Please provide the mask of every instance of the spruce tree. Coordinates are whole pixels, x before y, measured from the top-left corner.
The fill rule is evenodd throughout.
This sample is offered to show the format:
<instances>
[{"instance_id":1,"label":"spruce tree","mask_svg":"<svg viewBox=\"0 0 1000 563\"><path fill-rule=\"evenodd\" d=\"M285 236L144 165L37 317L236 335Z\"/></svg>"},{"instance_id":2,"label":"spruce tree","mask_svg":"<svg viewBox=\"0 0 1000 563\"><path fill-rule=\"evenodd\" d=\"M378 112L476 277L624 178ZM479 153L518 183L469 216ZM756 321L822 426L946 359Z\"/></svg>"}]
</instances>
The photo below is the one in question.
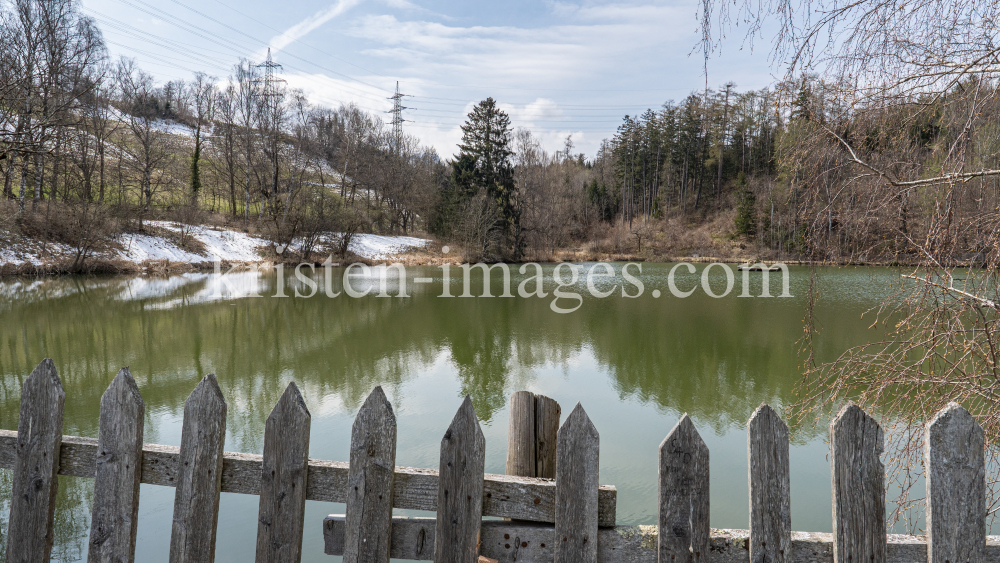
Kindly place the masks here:
<instances>
[{"instance_id":1,"label":"spruce tree","mask_svg":"<svg viewBox=\"0 0 1000 563\"><path fill-rule=\"evenodd\" d=\"M497 107L496 102L490 97L475 106L462 126L463 135L457 160L465 166L453 166L455 185L463 196L470 197L482 189L496 204L498 221L508 243L508 248L515 256L519 254L519 243L514 239L520 220L512 160L512 130L509 116ZM467 169L470 163L474 164L472 170Z\"/></svg>"},{"instance_id":2,"label":"spruce tree","mask_svg":"<svg viewBox=\"0 0 1000 563\"><path fill-rule=\"evenodd\" d=\"M756 234L757 221L755 208L756 202L756 196L747 184L745 173L740 172L737 183L739 198L737 206L737 213L735 219L736 235L744 235L752 239Z\"/></svg>"}]
</instances>

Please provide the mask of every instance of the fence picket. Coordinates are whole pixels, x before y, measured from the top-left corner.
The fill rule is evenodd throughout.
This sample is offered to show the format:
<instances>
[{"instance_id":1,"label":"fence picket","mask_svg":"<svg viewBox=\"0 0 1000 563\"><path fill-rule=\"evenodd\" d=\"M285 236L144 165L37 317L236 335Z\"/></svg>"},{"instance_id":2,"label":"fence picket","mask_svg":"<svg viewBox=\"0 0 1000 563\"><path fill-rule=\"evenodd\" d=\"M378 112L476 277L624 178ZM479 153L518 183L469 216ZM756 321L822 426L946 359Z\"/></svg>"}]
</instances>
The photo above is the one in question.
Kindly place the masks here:
<instances>
[{"instance_id":1,"label":"fence picket","mask_svg":"<svg viewBox=\"0 0 1000 563\"><path fill-rule=\"evenodd\" d=\"M984 431L975 419L961 406L953 402L942 408L926 426L924 443L926 467L926 511L928 563L984 563L986 543L985 454Z\"/></svg>"},{"instance_id":2,"label":"fence picket","mask_svg":"<svg viewBox=\"0 0 1000 563\"><path fill-rule=\"evenodd\" d=\"M775 411L763 403L753 414L748 422L748 452L750 511L750 563L786 563L791 554L789 435L788 428Z\"/></svg>"},{"instance_id":3,"label":"fence picket","mask_svg":"<svg viewBox=\"0 0 1000 563\"><path fill-rule=\"evenodd\" d=\"M65 396L57 371L51 359L44 359L26 379L22 387L15 458L8 524L6 562L11 563L48 563L54 540L54 515L58 482L57 474L59 466Z\"/></svg>"},{"instance_id":4,"label":"fence picket","mask_svg":"<svg viewBox=\"0 0 1000 563\"><path fill-rule=\"evenodd\" d=\"M144 403L129 368L121 369L102 396L98 433L97 456L88 558L89 563L119 563L134 560L138 513L140 477L142 460L144 420Z\"/></svg>"},{"instance_id":5,"label":"fence picket","mask_svg":"<svg viewBox=\"0 0 1000 563\"><path fill-rule=\"evenodd\" d=\"M441 441L438 498L435 532L435 551L434 562L439 563L468 563L476 560L482 514L485 458L485 441L470 396L466 397Z\"/></svg>"},{"instance_id":6,"label":"fence picket","mask_svg":"<svg viewBox=\"0 0 1000 563\"><path fill-rule=\"evenodd\" d=\"M359 411L352 428L350 462L348 483L344 553L344 563L369 562L388 563L390 550L393 494L397 431L396 420L392 408L381 387L375 387Z\"/></svg>"},{"instance_id":7,"label":"fence picket","mask_svg":"<svg viewBox=\"0 0 1000 563\"><path fill-rule=\"evenodd\" d=\"M212 563L214 559L221 481L227 405L213 373L204 377L185 402L181 443L177 468L176 487L169 558L170 563Z\"/></svg>"},{"instance_id":8,"label":"fence picket","mask_svg":"<svg viewBox=\"0 0 1000 563\"><path fill-rule=\"evenodd\" d=\"M554 563L597 563L597 517L599 474L599 434L581 404L577 404L558 431L557 440L555 533L556 541L554 556Z\"/></svg>"},{"instance_id":9,"label":"fence picket","mask_svg":"<svg viewBox=\"0 0 1000 563\"><path fill-rule=\"evenodd\" d=\"M536 440L535 395L529 391L517 391L510 396L508 444L506 464L506 474L527 477L536 477Z\"/></svg>"},{"instance_id":10,"label":"fence picket","mask_svg":"<svg viewBox=\"0 0 1000 563\"><path fill-rule=\"evenodd\" d=\"M677 424L664 439L659 448L659 487L658 562L663 563L700 563L709 561L710 530L709 525L709 451L686 412Z\"/></svg>"},{"instance_id":11,"label":"fence picket","mask_svg":"<svg viewBox=\"0 0 1000 563\"><path fill-rule=\"evenodd\" d=\"M556 478L557 443L557 435L560 424L561 406L553 399L540 395L535 395L535 421L536 471L535 476L541 478Z\"/></svg>"},{"instance_id":12,"label":"fence picket","mask_svg":"<svg viewBox=\"0 0 1000 563\"><path fill-rule=\"evenodd\" d=\"M842 408L830 425L831 439L831 457L834 558L834 563L886 563L885 476L884 467L879 458L883 450L883 432L877 422L855 404L851 403Z\"/></svg>"},{"instance_id":13,"label":"fence picket","mask_svg":"<svg viewBox=\"0 0 1000 563\"><path fill-rule=\"evenodd\" d=\"M256 563L299 563L301 559L307 480L308 457L311 417L302 397L294 382L290 382L286 389L266 420L261 476L256 555Z\"/></svg>"}]
</instances>

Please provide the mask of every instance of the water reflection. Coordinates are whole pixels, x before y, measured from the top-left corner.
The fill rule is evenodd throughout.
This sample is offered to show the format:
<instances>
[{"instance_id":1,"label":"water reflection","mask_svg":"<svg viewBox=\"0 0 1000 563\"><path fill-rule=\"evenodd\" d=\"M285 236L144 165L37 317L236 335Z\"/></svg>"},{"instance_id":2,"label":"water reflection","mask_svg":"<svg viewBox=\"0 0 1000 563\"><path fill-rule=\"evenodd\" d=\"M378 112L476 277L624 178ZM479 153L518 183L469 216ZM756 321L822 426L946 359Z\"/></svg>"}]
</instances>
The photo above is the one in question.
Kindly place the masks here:
<instances>
[{"instance_id":1,"label":"water reflection","mask_svg":"<svg viewBox=\"0 0 1000 563\"><path fill-rule=\"evenodd\" d=\"M165 278L68 278L0 281L0 428L16 429L20 383L43 357L53 357L66 390L65 433L96 437L100 396L121 366L129 365L147 404L146 441L177 444L184 400L204 373L215 372L229 405L227 449L259 453L266 417L290 380L296 380L314 417L311 456L346 460L351 418L375 384L385 388L401 419L399 463L434 467L440 435L464 394L471 395L489 442L488 471L503 472L507 396L525 387L557 397L566 413L577 400L583 401L602 436L602 481L619 486L619 523L652 523L655 505L655 446L681 413L690 412L713 452L712 526L739 526L746 512L744 424L752 411L764 400L778 407L789 402L801 372L796 342L800 338L809 271L792 268L791 299L738 298L740 286L728 297L713 300L700 291L685 300L669 296L666 280L670 265L644 264L642 274L646 294L635 299L621 297L620 290L604 300L590 297L583 277L575 288L584 296L580 310L564 316L551 311L551 267L547 267L547 298L440 298L442 275L438 268L409 268L408 297L325 298L323 270L313 274L321 293L309 299L271 297L280 286L276 273L190 274ZM831 359L845 349L876 337L860 314L879 301L897 277L890 270L825 269L820 281L823 297L816 306L822 329L818 342L819 359ZM793 461L793 509L796 529L821 529L829 519L829 479L822 428L796 428L795 442L815 459ZM81 547L70 538L86 538L89 480L61 479L60 524L59 561L79 560ZM169 522L170 491L149 494L161 503L143 513ZM379 290L378 275L352 275L353 288ZM239 554L240 538L220 534L220 549ZM677 285L687 288L699 284L701 266L695 274L677 273ZM288 275L280 281L288 295L310 289ZM342 270L337 269L330 285L335 292L343 291ZM450 293L460 296L463 287L453 268ZM725 275L716 267L711 283L724 287ZM496 295L503 278L495 270L491 281ZM779 276L772 275L772 295L781 293ZM754 296L760 293L760 274L752 277ZM654 286L664 291L660 299L650 296ZM9 495L9 484L0 483L2 495ZM480 295L481 283L474 282L472 292ZM514 273L514 288L524 278Z\"/></svg>"}]
</instances>

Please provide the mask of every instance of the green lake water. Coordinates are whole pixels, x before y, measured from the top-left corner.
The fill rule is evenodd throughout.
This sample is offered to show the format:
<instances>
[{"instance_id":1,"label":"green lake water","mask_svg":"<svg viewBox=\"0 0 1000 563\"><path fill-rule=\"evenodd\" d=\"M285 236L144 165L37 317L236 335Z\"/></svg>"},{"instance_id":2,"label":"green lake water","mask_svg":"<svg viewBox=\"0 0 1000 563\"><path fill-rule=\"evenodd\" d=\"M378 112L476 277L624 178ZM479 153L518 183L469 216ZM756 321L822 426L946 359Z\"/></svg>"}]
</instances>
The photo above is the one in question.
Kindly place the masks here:
<instances>
[{"instance_id":1,"label":"green lake water","mask_svg":"<svg viewBox=\"0 0 1000 563\"><path fill-rule=\"evenodd\" d=\"M373 386L382 385L398 418L397 465L437 468L440 439L466 393L472 397L486 440L486 472L505 472L509 394L524 388L559 400L564 416L580 401L600 433L600 481L618 487L618 524L655 524L658 445L684 412L690 414L711 452L711 526L733 528L748 526L745 421L762 401L778 408L793 401L804 358L799 352L811 270L791 267L790 298L741 298L741 272L732 293L716 300L699 289L683 300L670 294L666 280L671 264L645 264L630 271L645 285L638 298L621 297L621 276L598 283L596 289L619 288L603 300L590 296L584 278L577 283L583 304L570 315L552 312L552 298L442 298L441 268L408 268L407 297L274 298L276 274L230 274L225 285L212 273L161 278L98 278L9 279L0 281L0 428L17 429L20 384L42 358L53 357L66 392L65 434L96 437L100 397L121 366L130 366L146 404L145 442L179 445L184 400L204 374L215 373L228 403L226 450L261 453L265 419L289 381L296 381L312 414L310 457L348 461L351 422ZM899 282L897 271L873 268L819 268L817 283L818 355L822 361L879 336L866 313ZM832 523L825 421L816 427L795 428L791 453L792 529L829 532ZM91 480L61 477L55 560L84 560L89 532ZM216 562L253 561L258 497L222 493ZM174 489L142 484L136 560L167 562ZM328 513L343 513L343 505L309 501L304 542L304 562L332 561L322 553L321 519ZM9 471L0 471L0 520L5 526L10 490ZM679 269L676 285L685 290L698 284L703 265L693 275ZM451 294L462 294L461 269L451 267ZM238 297L256 277L263 297ZM716 293L726 287L721 267L709 277ZM379 283L360 274L352 277L352 288ZM771 273L771 294L781 294L780 273ZM760 294L760 272L750 273L752 295ZM553 290L552 266L545 266L547 293ZM333 269L334 288L340 290L343 270ZM493 271L494 295L503 279ZM571 308L577 303L564 297L558 304ZM525 278L514 271L512 287ZM286 281L288 295L296 282Z\"/></svg>"}]
</instances>

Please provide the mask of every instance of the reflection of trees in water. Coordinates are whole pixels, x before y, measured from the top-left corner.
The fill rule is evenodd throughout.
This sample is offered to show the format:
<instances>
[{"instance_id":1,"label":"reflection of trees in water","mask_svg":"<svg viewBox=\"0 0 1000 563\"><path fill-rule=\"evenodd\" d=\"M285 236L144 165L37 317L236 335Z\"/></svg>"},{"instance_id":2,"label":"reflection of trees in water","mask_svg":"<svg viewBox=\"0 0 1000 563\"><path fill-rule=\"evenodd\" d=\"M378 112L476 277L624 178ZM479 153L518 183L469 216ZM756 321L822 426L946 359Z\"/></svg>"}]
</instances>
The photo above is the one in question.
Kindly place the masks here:
<instances>
[{"instance_id":1,"label":"reflection of trees in water","mask_svg":"<svg viewBox=\"0 0 1000 563\"><path fill-rule=\"evenodd\" d=\"M186 397L203 374L215 371L230 407L229 428L241 450L259 452L264 420L290 380L295 379L311 407L334 395L350 411L356 410L375 384L395 389L448 352L463 393L472 395L478 414L486 421L504 406L513 381L530 381L532 371L543 364L563 364L587 346L611 375L620 394L665 408L690 413L719 431L743 423L760 401L782 404L790 397L799 372L794 342L801 333L801 309L796 303L762 300L688 298L657 301L622 299L588 300L574 315L558 315L549 310L549 299L374 298L248 299L158 310L148 306L199 291L204 282L194 283L152 300L122 301L110 298L123 292L119 278L82 283L70 277L45 290L50 299L29 299L14 312L19 320L0 329L0 427L15 428L20 382L43 356L54 357L67 393L67 433L96 436L100 396L121 365L130 365L150 409L149 433L157 434L155 413L180 417ZM819 341L833 353L858 340L859 335L838 329ZM828 326L857 325L857 311L828 310ZM59 290L59 283L72 287L70 292Z\"/></svg>"}]
</instances>

